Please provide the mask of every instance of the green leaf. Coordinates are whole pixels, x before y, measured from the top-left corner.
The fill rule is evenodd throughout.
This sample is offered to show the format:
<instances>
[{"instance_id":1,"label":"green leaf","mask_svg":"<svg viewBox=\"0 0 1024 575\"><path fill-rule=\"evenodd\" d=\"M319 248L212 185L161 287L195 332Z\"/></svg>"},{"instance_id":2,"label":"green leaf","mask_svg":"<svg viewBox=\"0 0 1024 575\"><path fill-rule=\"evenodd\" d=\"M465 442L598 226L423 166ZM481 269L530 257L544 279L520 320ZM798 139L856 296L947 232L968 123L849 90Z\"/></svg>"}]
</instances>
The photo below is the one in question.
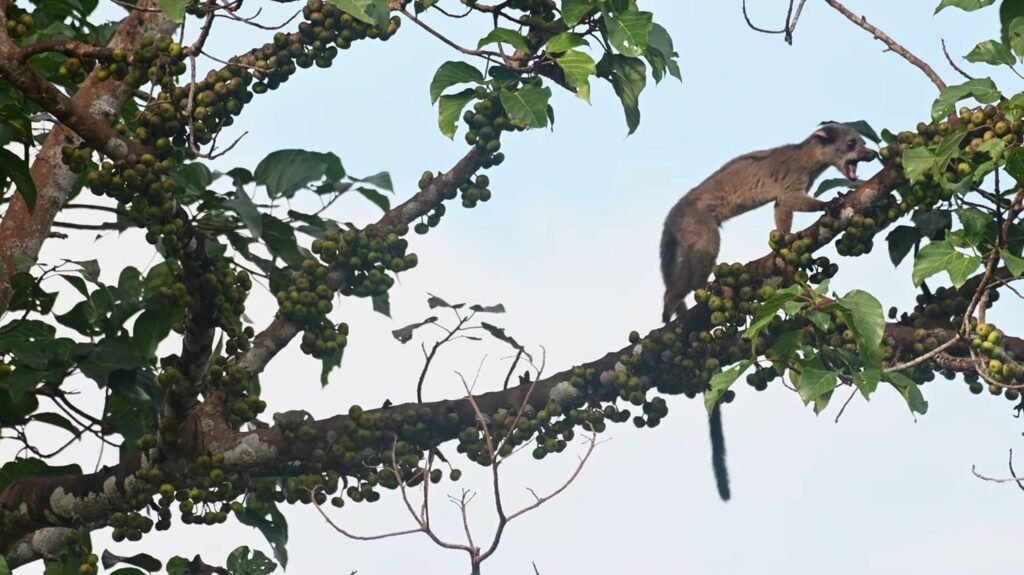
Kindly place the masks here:
<instances>
[{"instance_id":1,"label":"green leaf","mask_svg":"<svg viewBox=\"0 0 1024 575\"><path fill-rule=\"evenodd\" d=\"M594 61L588 54L575 50L570 50L554 60L563 70L567 83L576 90L576 95L590 104L590 90L589 77L596 75L596 65Z\"/></svg>"},{"instance_id":2,"label":"green leaf","mask_svg":"<svg viewBox=\"0 0 1024 575\"><path fill-rule=\"evenodd\" d=\"M798 393L805 404L815 401L815 412L819 413L827 405L827 401L830 397L836 386L838 379L835 372L826 368L819 357L815 356L801 362L799 379L796 381Z\"/></svg>"},{"instance_id":3,"label":"green leaf","mask_svg":"<svg viewBox=\"0 0 1024 575\"><path fill-rule=\"evenodd\" d=\"M386 28L390 12L387 0L326 0L358 19L368 24L375 24L381 28Z\"/></svg>"},{"instance_id":4,"label":"green leaf","mask_svg":"<svg viewBox=\"0 0 1024 575\"><path fill-rule=\"evenodd\" d=\"M435 73L430 85L430 95L432 104L436 102L444 90L451 86L463 83L474 83L478 84L483 83L484 79L482 73L475 67L467 63L459 61L448 61L441 65Z\"/></svg>"},{"instance_id":5,"label":"green leaf","mask_svg":"<svg viewBox=\"0 0 1024 575\"><path fill-rule=\"evenodd\" d=\"M374 296L371 298L374 311L390 318L390 302L388 294L386 292L381 295Z\"/></svg>"},{"instance_id":6,"label":"green leaf","mask_svg":"<svg viewBox=\"0 0 1024 575\"><path fill-rule=\"evenodd\" d=\"M870 293L860 290L852 290L836 302L849 312L848 326L854 334L854 338L865 364L872 366L881 361L881 357L879 348L884 334L885 320L881 303Z\"/></svg>"},{"instance_id":7,"label":"green leaf","mask_svg":"<svg viewBox=\"0 0 1024 575\"><path fill-rule=\"evenodd\" d=\"M262 224L263 230L262 237L268 250L273 256L281 258L288 266L294 269L299 269L307 256L298 247L293 228L276 217L266 214L262 214Z\"/></svg>"},{"instance_id":8,"label":"green leaf","mask_svg":"<svg viewBox=\"0 0 1024 575\"><path fill-rule=\"evenodd\" d=\"M392 331L393 337L401 343L406 343L412 339L413 333L415 330L423 326L435 323L438 321L438 317L432 316L423 321L411 324L399 329Z\"/></svg>"},{"instance_id":9,"label":"green leaf","mask_svg":"<svg viewBox=\"0 0 1024 575\"><path fill-rule=\"evenodd\" d=\"M942 240L947 231L951 229L952 223L951 211L947 210L934 209L928 212L920 212L916 213L912 216L912 220L920 231L923 236L933 240Z\"/></svg>"},{"instance_id":10,"label":"green leaf","mask_svg":"<svg viewBox=\"0 0 1024 575\"><path fill-rule=\"evenodd\" d=\"M951 112L959 101L972 97L979 102L985 104L994 102L1000 98L1000 94L994 82L988 78L977 78L961 84L947 87L932 105L932 118L936 121L940 120Z\"/></svg>"},{"instance_id":11,"label":"green leaf","mask_svg":"<svg viewBox=\"0 0 1024 575\"><path fill-rule=\"evenodd\" d=\"M34 413L29 418L30 420L48 424L65 430L76 437L80 436L80 429L72 422L60 414L50 412Z\"/></svg>"},{"instance_id":12,"label":"green leaf","mask_svg":"<svg viewBox=\"0 0 1024 575\"><path fill-rule=\"evenodd\" d=\"M512 123L530 128L538 128L546 126L548 121L547 114L547 105L552 93L550 88L546 87L525 86L513 91L503 88L500 92L500 99Z\"/></svg>"},{"instance_id":13,"label":"green leaf","mask_svg":"<svg viewBox=\"0 0 1024 575\"><path fill-rule=\"evenodd\" d=\"M742 360L731 368L722 371L713 375L709 383L710 387L704 394L704 401L706 410L710 414L718 403L721 397L737 379L747 371L752 364L751 360Z\"/></svg>"},{"instance_id":14,"label":"green leaf","mask_svg":"<svg viewBox=\"0 0 1024 575\"><path fill-rule=\"evenodd\" d=\"M942 271L946 271L955 287L959 288L981 264L982 260L979 256L967 256L957 251L949 241L940 241L931 243L921 249L915 261L912 276L915 287L920 286L925 279Z\"/></svg>"},{"instance_id":15,"label":"green leaf","mask_svg":"<svg viewBox=\"0 0 1024 575\"><path fill-rule=\"evenodd\" d=\"M158 5L161 11L173 22L179 24L184 22L185 9L190 4L190 0L159 0Z\"/></svg>"},{"instance_id":16,"label":"green leaf","mask_svg":"<svg viewBox=\"0 0 1024 575\"><path fill-rule=\"evenodd\" d=\"M265 186L271 198L290 198L300 189L315 181L325 178L332 181L338 181L346 175L340 160L335 154L315 152L299 149L286 149L272 152L259 163L254 173L254 177L257 184Z\"/></svg>"},{"instance_id":17,"label":"green leaf","mask_svg":"<svg viewBox=\"0 0 1024 575\"><path fill-rule=\"evenodd\" d=\"M441 96L439 100L439 117L438 122L441 133L451 139L452 139L457 130L456 124L461 114L463 109L474 96L474 90L468 88L456 94Z\"/></svg>"},{"instance_id":18,"label":"green leaf","mask_svg":"<svg viewBox=\"0 0 1024 575\"><path fill-rule=\"evenodd\" d=\"M879 136L866 120L858 120L856 121L843 122L829 121L823 121L818 125L823 125L831 123L836 123L848 126L856 131L865 138L877 144L881 142L881 138Z\"/></svg>"},{"instance_id":19,"label":"green leaf","mask_svg":"<svg viewBox=\"0 0 1024 575\"><path fill-rule=\"evenodd\" d=\"M198 197L203 195L214 179L213 174L207 166L197 161L193 161L185 164L175 166L168 174L174 182L185 188L188 193L193 196Z\"/></svg>"},{"instance_id":20,"label":"green leaf","mask_svg":"<svg viewBox=\"0 0 1024 575\"><path fill-rule=\"evenodd\" d=\"M390 211L390 199L382 193L372 189L359 186L356 190L359 193L378 207L384 212Z\"/></svg>"},{"instance_id":21,"label":"green leaf","mask_svg":"<svg viewBox=\"0 0 1024 575\"><path fill-rule=\"evenodd\" d=\"M924 175L928 170L932 169L936 162L937 156L927 148L922 147L920 148L914 148L904 151L902 159L904 173L910 183L915 183L924 179Z\"/></svg>"},{"instance_id":22,"label":"green leaf","mask_svg":"<svg viewBox=\"0 0 1024 575\"><path fill-rule=\"evenodd\" d=\"M648 48L644 55L652 69L652 74L656 82L660 82L666 70L677 79L681 80L681 73L676 59L678 55L674 49L672 39L665 28L653 22L648 39Z\"/></svg>"},{"instance_id":23,"label":"green leaf","mask_svg":"<svg viewBox=\"0 0 1024 575\"><path fill-rule=\"evenodd\" d=\"M494 29L478 42L477 49L483 48L484 46L495 43L503 43L508 44L518 51L529 52L529 47L526 39L523 35L513 30L499 27Z\"/></svg>"},{"instance_id":24,"label":"green leaf","mask_svg":"<svg viewBox=\"0 0 1024 575\"><path fill-rule=\"evenodd\" d=\"M1005 165L1007 173L1016 180L1018 184L1024 184L1024 149L1018 147L1014 147L1006 152Z\"/></svg>"},{"instance_id":25,"label":"green leaf","mask_svg":"<svg viewBox=\"0 0 1024 575\"><path fill-rule=\"evenodd\" d=\"M260 212L256 205L245 192L241 190L235 193L235 197L224 202L225 207L235 212L246 226L253 238L260 238L262 233L262 221Z\"/></svg>"},{"instance_id":26,"label":"green leaf","mask_svg":"<svg viewBox=\"0 0 1024 575\"><path fill-rule=\"evenodd\" d=\"M634 133L640 123L639 96L646 85L646 66L642 60L615 54L606 54L597 65L599 75L609 81L622 104L627 122L628 134Z\"/></svg>"},{"instance_id":27,"label":"green leaf","mask_svg":"<svg viewBox=\"0 0 1024 575\"><path fill-rule=\"evenodd\" d=\"M926 414L928 407L928 402L924 400L923 395L918 384L901 373L897 372L888 372L883 374L883 378L897 389L905 399L912 413L917 413L922 415Z\"/></svg>"},{"instance_id":28,"label":"green leaf","mask_svg":"<svg viewBox=\"0 0 1024 575\"><path fill-rule=\"evenodd\" d=\"M104 568L109 568L119 563L125 563L152 572L159 571L162 567L162 562L155 558L147 554L142 553L127 557L118 556L105 549L100 559Z\"/></svg>"},{"instance_id":29,"label":"green leaf","mask_svg":"<svg viewBox=\"0 0 1024 575\"><path fill-rule=\"evenodd\" d=\"M1007 31L1008 35L1008 42L1015 55L1019 57L1024 57L1024 17L1018 17L1013 19L1010 23Z\"/></svg>"},{"instance_id":30,"label":"green leaf","mask_svg":"<svg viewBox=\"0 0 1024 575\"><path fill-rule=\"evenodd\" d=\"M227 570L233 575L266 575L275 571L277 567L275 563L265 556L261 551L255 550L251 550L245 546L241 546L232 551L228 557L226 563Z\"/></svg>"},{"instance_id":31,"label":"green leaf","mask_svg":"<svg viewBox=\"0 0 1024 575\"><path fill-rule=\"evenodd\" d=\"M647 49L649 36L653 22L653 16L651 12L627 11L616 17L606 12L603 17L607 28L609 41L623 56L636 57L644 54Z\"/></svg>"},{"instance_id":32,"label":"green leaf","mask_svg":"<svg viewBox=\"0 0 1024 575\"><path fill-rule=\"evenodd\" d=\"M37 192L27 164L24 160L6 148L0 147L0 190L4 187L6 180L12 181L28 207L30 212L34 209L37 197Z\"/></svg>"},{"instance_id":33,"label":"green leaf","mask_svg":"<svg viewBox=\"0 0 1024 575\"><path fill-rule=\"evenodd\" d=\"M563 0L561 4L561 10L562 18L567 26L571 28L580 22L587 13L594 9L594 7L590 0Z\"/></svg>"},{"instance_id":34,"label":"green leaf","mask_svg":"<svg viewBox=\"0 0 1024 575\"><path fill-rule=\"evenodd\" d=\"M934 14L937 14L944 9L948 7L955 7L968 12L974 11L988 6L994 3L996 0L942 0L935 10Z\"/></svg>"},{"instance_id":35,"label":"green leaf","mask_svg":"<svg viewBox=\"0 0 1024 575\"><path fill-rule=\"evenodd\" d=\"M587 40L578 34L570 32L565 32L556 35L550 38L545 45L545 49L550 53L563 53L577 47L588 45Z\"/></svg>"},{"instance_id":36,"label":"green leaf","mask_svg":"<svg viewBox=\"0 0 1024 575\"><path fill-rule=\"evenodd\" d=\"M956 210L957 216L964 228L964 236L972 246L979 247L986 238L989 225L992 221L991 217L977 208L971 207L967 207Z\"/></svg>"},{"instance_id":37,"label":"green leaf","mask_svg":"<svg viewBox=\"0 0 1024 575\"><path fill-rule=\"evenodd\" d=\"M768 325L785 303L795 300L801 292L800 285L793 285L776 291L773 296L763 303L745 333L746 337L752 340Z\"/></svg>"},{"instance_id":38,"label":"green leaf","mask_svg":"<svg viewBox=\"0 0 1024 575\"><path fill-rule=\"evenodd\" d=\"M1005 249L1000 249L1000 256L1005 262L1007 267L1013 276L1020 277L1024 272L1024 259L1021 258L1014 255Z\"/></svg>"},{"instance_id":39,"label":"green leaf","mask_svg":"<svg viewBox=\"0 0 1024 575\"><path fill-rule=\"evenodd\" d=\"M469 309L475 312L482 313L505 313L506 309L505 309L504 305L499 303L494 305L485 306L478 304L474 304L469 307Z\"/></svg>"},{"instance_id":40,"label":"green leaf","mask_svg":"<svg viewBox=\"0 0 1024 575\"><path fill-rule=\"evenodd\" d=\"M860 183L859 181L851 180L844 178L832 178L830 179L823 180L813 195L815 198L820 196L825 192L837 188L852 188L857 187Z\"/></svg>"},{"instance_id":41,"label":"green leaf","mask_svg":"<svg viewBox=\"0 0 1024 575\"><path fill-rule=\"evenodd\" d=\"M1003 44L1009 46L1011 45L1010 30L1010 26L1014 20L1020 17L1024 17L1024 3L1014 0L1005 0L1000 4L999 11L1001 30L1001 40Z\"/></svg>"},{"instance_id":42,"label":"green leaf","mask_svg":"<svg viewBox=\"0 0 1024 575\"><path fill-rule=\"evenodd\" d=\"M353 181L367 183L388 192L394 193L393 184L389 172L385 171L381 171L376 174L363 178L352 178Z\"/></svg>"},{"instance_id":43,"label":"green leaf","mask_svg":"<svg viewBox=\"0 0 1024 575\"><path fill-rule=\"evenodd\" d=\"M421 0L414 4L414 9L416 14L419 14L425 11L431 7L437 4L438 0Z\"/></svg>"},{"instance_id":44,"label":"green leaf","mask_svg":"<svg viewBox=\"0 0 1024 575\"><path fill-rule=\"evenodd\" d=\"M866 399L870 399L870 395L875 392L882 376L882 371L878 368L869 368L861 372L853 373L854 384L861 393Z\"/></svg>"},{"instance_id":45,"label":"green leaf","mask_svg":"<svg viewBox=\"0 0 1024 575\"><path fill-rule=\"evenodd\" d=\"M1011 66L1016 63L1016 58L1010 48L1006 45L994 40L987 40L976 45L973 50L964 56L966 60L973 63L986 63L992 65L1007 65Z\"/></svg>"},{"instance_id":46,"label":"green leaf","mask_svg":"<svg viewBox=\"0 0 1024 575\"><path fill-rule=\"evenodd\" d=\"M158 346L169 334L172 326L172 317L166 311L153 309L144 311L136 320L132 332L136 351L145 357L152 357L155 353Z\"/></svg>"},{"instance_id":47,"label":"green leaf","mask_svg":"<svg viewBox=\"0 0 1024 575\"><path fill-rule=\"evenodd\" d=\"M11 570L6 562L5 558L0 554L0 575L11 575Z\"/></svg>"},{"instance_id":48,"label":"green leaf","mask_svg":"<svg viewBox=\"0 0 1024 575\"><path fill-rule=\"evenodd\" d=\"M189 575L190 570L189 561L183 557L175 556L167 561L166 570L168 575Z\"/></svg>"},{"instance_id":49,"label":"green leaf","mask_svg":"<svg viewBox=\"0 0 1024 575\"><path fill-rule=\"evenodd\" d=\"M903 260L917 242L921 240L921 235L918 229L912 226L900 225L893 229L886 237L890 258L894 266L898 266Z\"/></svg>"},{"instance_id":50,"label":"green leaf","mask_svg":"<svg viewBox=\"0 0 1024 575\"><path fill-rule=\"evenodd\" d=\"M274 552L275 559L281 564L283 568L287 566L288 558L287 550L288 534L288 526L286 517L278 510L276 504L272 501L268 502L264 501L263 506L270 509L263 515L258 515L247 507L242 513L235 513L236 518L243 524L257 528L262 533ZM268 513L270 518L265 518Z\"/></svg>"},{"instance_id":51,"label":"green leaf","mask_svg":"<svg viewBox=\"0 0 1024 575\"><path fill-rule=\"evenodd\" d=\"M532 359L532 356L526 351L524 347L513 338L505 333L505 330L492 324L485 322L481 322L481 327L491 335L496 338L508 344L515 349L522 352L528 358Z\"/></svg>"},{"instance_id":52,"label":"green leaf","mask_svg":"<svg viewBox=\"0 0 1024 575\"><path fill-rule=\"evenodd\" d=\"M331 356L326 357L321 360L321 369L320 382L322 387L326 387L329 382L329 374L341 365L344 353L342 349L341 352Z\"/></svg>"}]
</instances>

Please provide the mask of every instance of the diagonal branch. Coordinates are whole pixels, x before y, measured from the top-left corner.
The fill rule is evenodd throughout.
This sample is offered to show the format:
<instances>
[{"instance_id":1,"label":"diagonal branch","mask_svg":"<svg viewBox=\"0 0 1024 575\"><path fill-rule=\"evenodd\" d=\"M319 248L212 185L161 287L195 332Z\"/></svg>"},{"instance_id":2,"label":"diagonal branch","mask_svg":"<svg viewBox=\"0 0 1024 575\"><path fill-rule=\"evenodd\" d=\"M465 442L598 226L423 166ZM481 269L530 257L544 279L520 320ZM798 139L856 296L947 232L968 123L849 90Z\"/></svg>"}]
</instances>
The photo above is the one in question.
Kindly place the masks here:
<instances>
[{"instance_id":1,"label":"diagonal branch","mask_svg":"<svg viewBox=\"0 0 1024 575\"><path fill-rule=\"evenodd\" d=\"M926 63L914 55L910 51L873 25L869 24L864 16L858 16L836 0L825 0L826 3L859 27L872 34L874 38L882 42L891 50L922 71L940 91L944 91L947 86L934 70Z\"/></svg>"}]
</instances>

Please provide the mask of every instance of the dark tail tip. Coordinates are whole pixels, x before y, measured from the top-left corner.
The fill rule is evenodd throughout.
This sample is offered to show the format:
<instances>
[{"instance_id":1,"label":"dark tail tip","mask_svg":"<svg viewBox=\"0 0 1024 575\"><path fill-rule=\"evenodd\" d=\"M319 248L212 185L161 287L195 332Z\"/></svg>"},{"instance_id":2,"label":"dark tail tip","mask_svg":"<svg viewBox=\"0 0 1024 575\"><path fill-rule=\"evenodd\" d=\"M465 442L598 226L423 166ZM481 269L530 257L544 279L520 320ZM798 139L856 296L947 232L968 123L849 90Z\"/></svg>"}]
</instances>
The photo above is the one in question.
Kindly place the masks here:
<instances>
[{"instance_id":1,"label":"dark tail tip","mask_svg":"<svg viewBox=\"0 0 1024 575\"><path fill-rule=\"evenodd\" d=\"M720 496L723 501L729 501L731 496L727 467L726 466L726 451L720 409L720 405L716 405L709 417L709 425L712 448L712 464L718 491Z\"/></svg>"}]
</instances>

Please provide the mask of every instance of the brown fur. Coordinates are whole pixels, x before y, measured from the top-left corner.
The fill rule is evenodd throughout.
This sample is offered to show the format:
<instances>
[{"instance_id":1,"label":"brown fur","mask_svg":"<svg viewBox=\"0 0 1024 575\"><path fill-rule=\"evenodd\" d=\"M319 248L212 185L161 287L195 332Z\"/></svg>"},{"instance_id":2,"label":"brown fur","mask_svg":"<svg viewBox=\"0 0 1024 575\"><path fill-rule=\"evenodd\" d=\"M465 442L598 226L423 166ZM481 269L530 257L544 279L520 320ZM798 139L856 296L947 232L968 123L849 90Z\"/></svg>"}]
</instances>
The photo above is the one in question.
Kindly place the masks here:
<instances>
[{"instance_id":1,"label":"brown fur","mask_svg":"<svg viewBox=\"0 0 1024 575\"><path fill-rule=\"evenodd\" d=\"M828 204L807 195L812 184L828 166L834 166L849 177L848 168L860 161L871 161L876 153L866 148L864 141L856 131L846 125L829 123L822 126L803 142L750 153L731 160L680 199L670 211L665 221L661 242L661 269L666 288L664 298L663 321L668 322L672 315L686 309L683 300L691 292L705 285L717 259L720 243L719 225L731 218L775 201L775 227L784 232L790 232L793 211L821 211Z\"/></svg>"}]
</instances>

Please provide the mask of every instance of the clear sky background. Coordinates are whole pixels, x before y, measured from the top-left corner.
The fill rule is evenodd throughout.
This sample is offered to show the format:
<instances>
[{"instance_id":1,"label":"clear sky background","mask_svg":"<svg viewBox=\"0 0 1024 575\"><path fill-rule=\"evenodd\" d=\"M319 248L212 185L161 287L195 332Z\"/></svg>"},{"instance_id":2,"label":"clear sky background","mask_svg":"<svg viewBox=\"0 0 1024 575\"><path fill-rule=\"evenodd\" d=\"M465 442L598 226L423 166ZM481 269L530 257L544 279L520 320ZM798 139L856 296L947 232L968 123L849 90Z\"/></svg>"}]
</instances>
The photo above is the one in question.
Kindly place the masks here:
<instances>
[{"instance_id":1,"label":"clear sky background","mask_svg":"<svg viewBox=\"0 0 1024 575\"><path fill-rule=\"evenodd\" d=\"M506 304L500 324L533 351L544 345L549 375L622 347L631 329L645 333L659 324L662 290L656 252L663 216L675 201L728 159L749 151L804 139L822 120L868 120L875 128L906 129L926 119L937 89L919 72L820 1L807 3L792 45L745 27L738 2L646 1L639 3L670 31L680 55L683 83L668 80L641 95L642 126L629 139L618 101L604 82L595 82L592 106L555 89L556 129L515 134L503 140L507 162L491 172L493 200L471 211L452 204L441 226L412 243L421 263L391 291L393 321L370 311L369 301L345 300L340 310L354 329L343 367L321 391L318 365L292 347L276 359L261 380L271 410L305 409L319 417L345 411L353 402L368 406L413 400L422 357L416 343L400 345L389 331L428 316L427 291L453 301ZM1006 399L970 395L964 383L939 379L923 388L931 410L916 421L897 392L883 386L869 404L856 396L838 423L833 421L848 392L838 391L828 411L818 416L777 383L761 394L742 384L724 417L734 499L723 505L715 494L703 402L670 397L670 415L654 430L613 424L577 481L557 499L510 525L497 554L483 566L488 575L543 573L762 574L1005 574L1019 567L1020 494L1014 485L981 482L970 469L1004 477L1008 448L1021 448L1021 427ZM390 43L360 43L328 70L300 73L274 94L254 100L235 129L250 132L217 167L253 166L269 151L290 147L335 152L357 176L390 170L400 202L411 195L423 169L448 169L466 150L460 133L452 143L438 132L427 89L437 65L460 56L408 22ZM310 507L291 507L290 572L374 575L466 573L469 564L460 553L439 549L421 535L370 543L350 541L333 532ZM957 60L977 43L999 35L995 9L969 14L950 9L933 18L934 2L849 1L849 6L934 66L949 83L959 82L940 52L943 37ZM240 543L270 551L258 532L231 522L223 528L176 526L169 533L153 533L143 547L111 543L104 531L94 534L95 545L124 555L146 550L162 557L200 554L215 563ZM483 361L478 391L499 388L510 358L502 346L461 342L444 350L425 387L427 399L456 398L462 393L455 369L471 375ZM830 247L823 252L842 265L832 287L840 293L859 287L904 310L914 302L907 265L893 271L881 239L871 256L840 259ZM525 452L503 467L508 509L531 502L527 487L549 492L568 476L584 448L579 440L560 456L536 462ZM471 517L477 541L488 540L494 518L486 475L467 462L463 481L435 489L435 524L441 535L460 541L461 526L444 497L465 488L479 491ZM43 257L85 259L101 253L107 278L115 278L120 264L151 265L145 245L83 235L73 242L50 241ZM337 522L362 535L412 527L396 493L386 492L382 501L331 512ZM722 261L746 261L765 254L772 210L765 208L725 224ZM212 36L211 52L224 58L269 39L270 33L233 27ZM330 209L334 218L365 224L378 216L366 202L353 198ZM786 1L752 3L750 14L763 27L781 27ZM263 325L275 310L270 295L255 289L249 314ZM995 308L1010 332L1022 306L1005 296ZM97 445L85 444L67 456L92 469ZM263 3L267 23L280 19L296 6ZM440 24L467 45L482 33ZM1007 94L1018 90L1017 83L1000 77ZM863 177L879 169L876 162L859 168ZM817 217L797 215L797 229ZM297 199L298 209L314 207L311 200Z\"/></svg>"}]
</instances>

